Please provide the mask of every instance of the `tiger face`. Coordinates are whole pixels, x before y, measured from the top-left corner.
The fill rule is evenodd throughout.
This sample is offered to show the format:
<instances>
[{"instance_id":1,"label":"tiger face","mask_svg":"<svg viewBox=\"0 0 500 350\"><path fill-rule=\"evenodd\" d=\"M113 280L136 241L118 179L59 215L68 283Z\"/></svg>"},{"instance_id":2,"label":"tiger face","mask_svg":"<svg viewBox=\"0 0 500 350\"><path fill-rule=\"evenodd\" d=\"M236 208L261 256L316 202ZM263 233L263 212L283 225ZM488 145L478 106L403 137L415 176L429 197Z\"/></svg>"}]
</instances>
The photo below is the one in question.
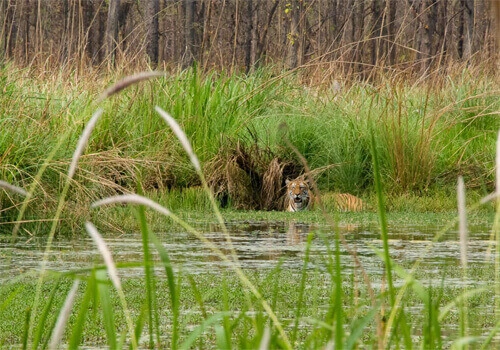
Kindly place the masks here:
<instances>
[{"instance_id":1,"label":"tiger face","mask_svg":"<svg viewBox=\"0 0 500 350\"><path fill-rule=\"evenodd\" d=\"M298 180L293 180L291 181L287 179L286 182L287 190L286 203L286 211L293 212L307 210L309 210L311 201L311 196L309 187L306 181Z\"/></svg>"}]
</instances>

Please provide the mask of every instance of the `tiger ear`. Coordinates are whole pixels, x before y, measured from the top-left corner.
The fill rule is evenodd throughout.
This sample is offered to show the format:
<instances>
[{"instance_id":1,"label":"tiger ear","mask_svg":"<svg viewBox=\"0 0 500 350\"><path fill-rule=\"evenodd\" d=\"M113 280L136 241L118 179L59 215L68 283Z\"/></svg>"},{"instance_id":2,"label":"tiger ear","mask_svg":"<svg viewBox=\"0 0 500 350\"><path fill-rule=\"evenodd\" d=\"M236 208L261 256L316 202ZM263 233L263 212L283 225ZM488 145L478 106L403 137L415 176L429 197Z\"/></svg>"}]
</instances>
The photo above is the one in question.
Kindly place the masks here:
<instances>
[{"instance_id":1,"label":"tiger ear","mask_svg":"<svg viewBox=\"0 0 500 350\"><path fill-rule=\"evenodd\" d=\"M289 179L286 179L285 182L286 186L287 185L291 182Z\"/></svg>"}]
</instances>

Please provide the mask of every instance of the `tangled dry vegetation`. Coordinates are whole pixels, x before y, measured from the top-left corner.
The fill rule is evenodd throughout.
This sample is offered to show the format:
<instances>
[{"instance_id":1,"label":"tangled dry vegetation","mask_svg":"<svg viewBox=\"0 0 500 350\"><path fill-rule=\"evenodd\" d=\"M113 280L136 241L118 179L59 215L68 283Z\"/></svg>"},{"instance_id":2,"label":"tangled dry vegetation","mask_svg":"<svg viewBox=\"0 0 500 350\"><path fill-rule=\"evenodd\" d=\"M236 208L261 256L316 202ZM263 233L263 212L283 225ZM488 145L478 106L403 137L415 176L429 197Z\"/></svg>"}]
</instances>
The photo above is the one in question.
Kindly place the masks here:
<instances>
[{"instance_id":1,"label":"tangled dry vegetation","mask_svg":"<svg viewBox=\"0 0 500 350\"><path fill-rule=\"evenodd\" d=\"M271 210L282 210L284 205L285 185L285 179L297 177L301 172L302 168L290 160L279 157L267 147L261 147L255 141L249 145L239 141L228 141L232 144L228 147L223 147L217 156L205 166L205 171L209 185L222 207L230 205L236 209Z\"/></svg>"}]
</instances>

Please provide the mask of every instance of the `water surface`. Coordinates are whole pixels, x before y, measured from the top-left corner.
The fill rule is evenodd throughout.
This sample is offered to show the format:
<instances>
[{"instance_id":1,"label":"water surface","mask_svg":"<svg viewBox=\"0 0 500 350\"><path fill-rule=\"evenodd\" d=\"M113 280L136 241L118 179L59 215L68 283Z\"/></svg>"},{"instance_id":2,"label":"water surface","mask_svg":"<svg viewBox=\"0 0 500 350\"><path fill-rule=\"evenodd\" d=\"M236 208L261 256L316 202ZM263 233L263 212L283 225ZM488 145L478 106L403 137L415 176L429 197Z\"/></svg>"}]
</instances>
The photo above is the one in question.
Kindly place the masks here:
<instances>
[{"instance_id":1,"label":"water surface","mask_svg":"<svg viewBox=\"0 0 500 350\"><path fill-rule=\"evenodd\" d=\"M303 265L308 235L312 235L310 250L310 268L324 268L325 258L334 247L335 241L335 232L331 227L305 224L298 222L256 222L240 221L226 223L231 238L232 248L218 224L206 224L202 229L204 236L229 255L233 248L242 267L246 269L272 269L279 263L285 268L300 271ZM418 261L421 269L426 269L427 282L442 281L443 277L442 267L460 266L460 247L457 230L443 231L442 227L426 224L421 226L416 225L389 227L389 241L391 256L396 262L408 268ZM375 251L383 249L377 225L340 224L338 229L345 240L340 247L344 269L348 272L354 265L352 255L354 251L366 271L375 278L382 275L383 263ZM206 269L227 268L227 264L193 235L182 231L157 233L176 268L192 273L203 273ZM46 247L46 239L20 237L12 244L10 236L0 236L0 279L7 279L31 269L39 269ZM84 236L73 239L58 239L53 242L47 263L48 270L67 271L91 267L95 264L101 264L102 260L93 242L89 237ZM104 238L117 263L140 263L142 259L142 241L139 233L131 233L118 236ZM491 263L490 251L494 250L494 244L491 240L490 226L470 226L470 238L468 246L468 261L472 264L482 264ZM142 268L128 268L120 271L130 276L142 275ZM489 281L474 280L474 284L479 285ZM462 283L462 280L449 280L453 283Z\"/></svg>"}]
</instances>

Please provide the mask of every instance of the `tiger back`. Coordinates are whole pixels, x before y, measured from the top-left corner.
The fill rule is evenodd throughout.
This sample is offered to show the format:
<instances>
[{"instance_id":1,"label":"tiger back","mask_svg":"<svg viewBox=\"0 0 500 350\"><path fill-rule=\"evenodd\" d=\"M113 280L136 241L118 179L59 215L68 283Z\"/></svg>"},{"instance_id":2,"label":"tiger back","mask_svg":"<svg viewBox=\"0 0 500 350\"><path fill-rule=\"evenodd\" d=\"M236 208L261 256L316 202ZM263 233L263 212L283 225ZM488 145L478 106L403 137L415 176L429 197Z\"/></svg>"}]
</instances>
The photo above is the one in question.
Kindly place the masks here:
<instances>
[{"instance_id":1,"label":"tiger back","mask_svg":"<svg viewBox=\"0 0 500 350\"><path fill-rule=\"evenodd\" d=\"M287 193L285 199L285 205L286 211L290 212L303 211L309 210L312 206L313 198L308 183L305 181L297 179L291 181L287 179L286 181Z\"/></svg>"},{"instance_id":2,"label":"tiger back","mask_svg":"<svg viewBox=\"0 0 500 350\"><path fill-rule=\"evenodd\" d=\"M361 211L366 210L367 207L364 201L358 197L348 193L334 193L333 196L334 205L336 209L341 212L357 212Z\"/></svg>"}]
</instances>

